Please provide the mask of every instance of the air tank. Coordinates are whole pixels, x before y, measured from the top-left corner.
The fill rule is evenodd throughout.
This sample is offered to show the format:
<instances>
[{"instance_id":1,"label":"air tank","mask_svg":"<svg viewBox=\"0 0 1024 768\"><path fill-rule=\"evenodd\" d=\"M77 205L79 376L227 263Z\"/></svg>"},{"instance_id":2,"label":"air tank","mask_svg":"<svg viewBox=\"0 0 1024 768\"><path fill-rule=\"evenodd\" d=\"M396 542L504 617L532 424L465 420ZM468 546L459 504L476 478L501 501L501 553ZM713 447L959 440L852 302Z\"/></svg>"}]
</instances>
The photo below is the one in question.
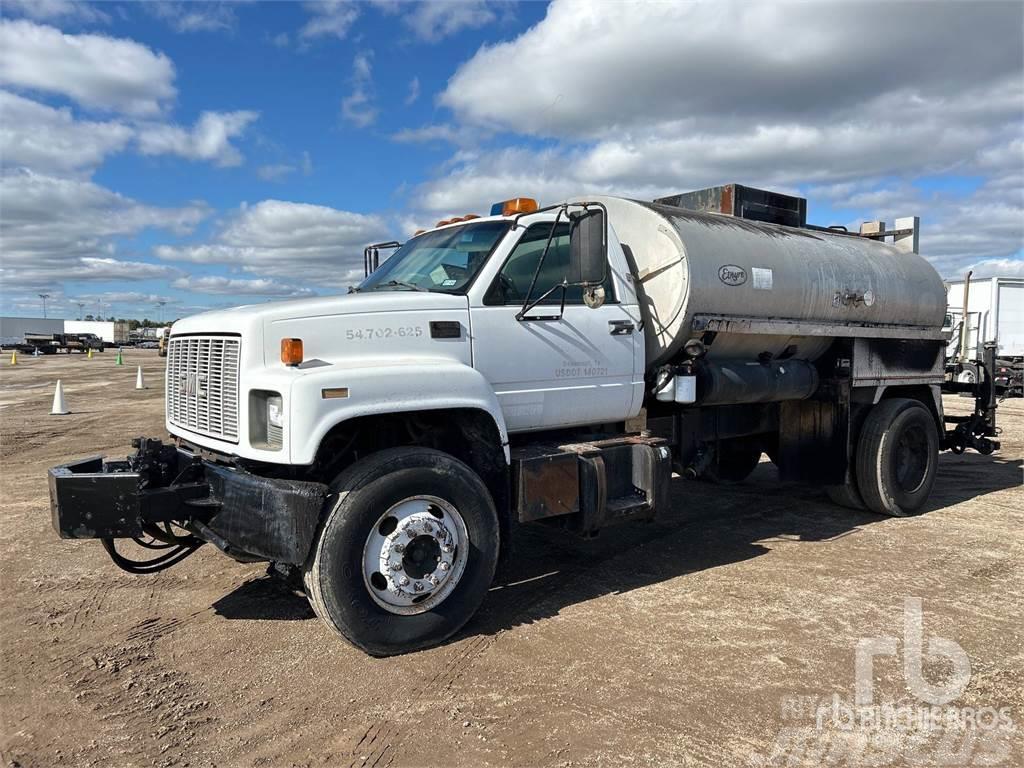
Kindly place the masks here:
<instances>
[{"instance_id":1,"label":"air tank","mask_svg":"<svg viewBox=\"0 0 1024 768\"><path fill-rule=\"evenodd\" d=\"M680 357L681 348L690 338L700 338L708 328L716 331L707 359L764 359L768 356L815 360L838 337L938 338L947 306L943 282L933 267L921 255L860 237L751 221L721 214L697 212L659 204L612 197L587 197L607 206L610 224L632 265L644 320L648 368Z\"/></svg>"}]
</instances>

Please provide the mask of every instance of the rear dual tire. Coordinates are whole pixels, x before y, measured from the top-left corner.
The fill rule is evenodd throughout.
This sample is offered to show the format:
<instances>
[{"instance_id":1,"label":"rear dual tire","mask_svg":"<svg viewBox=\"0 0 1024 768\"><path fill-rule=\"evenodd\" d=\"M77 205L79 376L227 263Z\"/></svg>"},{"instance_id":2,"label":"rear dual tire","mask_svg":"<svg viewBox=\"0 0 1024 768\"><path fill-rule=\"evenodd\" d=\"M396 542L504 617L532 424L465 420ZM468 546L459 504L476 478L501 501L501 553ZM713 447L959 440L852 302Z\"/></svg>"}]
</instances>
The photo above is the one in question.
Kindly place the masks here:
<instances>
[{"instance_id":1,"label":"rear dual tire","mask_svg":"<svg viewBox=\"0 0 1024 768\"><path fill-rule=\"evenodd\" d=\"M763 451L761 445L755 438L732 438L719 441L714 457L710 465L704 472L702 477L715 483L723 485L733 485L744 481L757 468Z\"/></svg>"},{"instance_id":2,"label":"rear dual tire","mask_svg":"<svg viewBox=\"0 0 1024 768\"><path fill-rule=\"evenodd\" d=\"M879 514L905 516L918 512L927 501L934 485L938 464L939 438L934 417L919 401L905 398L894 398L882 401L873 407L865 420L858 438L850 477L844 485L826 487L826 492L835 503L854 509L866 509Z\"/></svg>"}]
</instances>

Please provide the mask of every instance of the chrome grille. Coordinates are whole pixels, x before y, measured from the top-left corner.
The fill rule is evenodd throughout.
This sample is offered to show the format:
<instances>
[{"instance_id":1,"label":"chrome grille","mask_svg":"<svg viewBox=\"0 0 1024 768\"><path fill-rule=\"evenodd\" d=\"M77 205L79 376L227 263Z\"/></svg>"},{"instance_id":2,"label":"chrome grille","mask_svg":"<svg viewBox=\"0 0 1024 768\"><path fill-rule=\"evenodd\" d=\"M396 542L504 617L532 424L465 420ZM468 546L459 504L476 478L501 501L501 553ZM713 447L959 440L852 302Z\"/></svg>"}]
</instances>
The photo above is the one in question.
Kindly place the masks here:
<instances>
[{"instance_id":1,"label":"chrome grille","mask_svg":"<svg viewBox=\"0 0 1024 768\"><path fill-rule=\"evenodd\" d=\"M209 336L171 337L168 346L166 392L166 414L169 422L194 432L223 440L238 442L238 408L240 343L237 337Z\"/></svg>"}]
</instances>

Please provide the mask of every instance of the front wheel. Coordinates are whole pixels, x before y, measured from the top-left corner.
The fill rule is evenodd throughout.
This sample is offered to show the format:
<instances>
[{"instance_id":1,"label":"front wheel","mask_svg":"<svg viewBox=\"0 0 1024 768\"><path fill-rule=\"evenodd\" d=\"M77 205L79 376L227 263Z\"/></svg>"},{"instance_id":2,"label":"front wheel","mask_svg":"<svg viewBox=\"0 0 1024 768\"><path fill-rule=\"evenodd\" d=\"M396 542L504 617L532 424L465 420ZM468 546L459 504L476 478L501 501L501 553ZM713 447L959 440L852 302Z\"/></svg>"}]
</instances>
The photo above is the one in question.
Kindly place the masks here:
<instances>
[{"instance_id":1,"label":"front wheel","mask_svg":"<svg viewBox=\"0 0 1024 768\"><path fill-rule=\"evenodd\" d=\"M486 486L468 466L448 454L425 448L394 448L371 455L343 471L331 488L337 493L335 504L327 515L304 573L305 588L315 612L333 629L372 656L390 656L439 644L460 629L479 607L493 578L499 550L499 531L496 511Z\"/></svg>"}]
</instances>

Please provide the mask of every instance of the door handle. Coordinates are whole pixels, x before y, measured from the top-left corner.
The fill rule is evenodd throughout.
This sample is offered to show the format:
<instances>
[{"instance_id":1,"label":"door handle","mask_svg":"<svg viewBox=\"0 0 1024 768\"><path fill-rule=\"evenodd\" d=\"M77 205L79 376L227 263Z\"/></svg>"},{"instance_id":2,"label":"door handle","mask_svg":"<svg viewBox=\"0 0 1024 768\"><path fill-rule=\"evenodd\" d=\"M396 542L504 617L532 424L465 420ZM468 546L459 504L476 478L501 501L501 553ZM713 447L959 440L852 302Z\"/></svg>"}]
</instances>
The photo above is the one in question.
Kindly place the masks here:
<instances>
[{"instance_id":1,"label":"door handle","mask_svg":"<svg viewBox=\"0 0 1024 768\"><path fill-rule=\"evenodd\" d=\"M629 320L613 320L609 322L609 331L611 335L627 335L632 334L635 329L634 323Z\"/></svg>"}]
</instances>

